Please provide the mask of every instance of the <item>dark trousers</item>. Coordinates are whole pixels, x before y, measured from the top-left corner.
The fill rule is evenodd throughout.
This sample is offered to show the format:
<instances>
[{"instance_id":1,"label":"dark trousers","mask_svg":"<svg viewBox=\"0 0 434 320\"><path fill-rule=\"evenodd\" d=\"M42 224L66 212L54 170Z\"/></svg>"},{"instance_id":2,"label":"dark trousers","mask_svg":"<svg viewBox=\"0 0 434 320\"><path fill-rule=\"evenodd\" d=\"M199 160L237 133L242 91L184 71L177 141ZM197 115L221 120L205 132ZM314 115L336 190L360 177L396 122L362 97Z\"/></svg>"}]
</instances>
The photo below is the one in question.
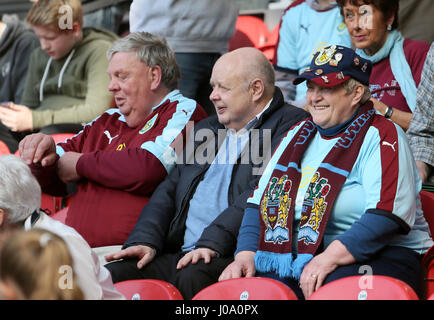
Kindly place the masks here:
<instances>
[{"instance_id":1,"label":"dark trousers","mask_svg":"<svg viewBox=\"0 0 434 320\"><path fill-rule=\"evenodd\" d=\"M195 100L203 107L208 115L213 115L216 113L213 104L209 99L212 89L209 83L211 77L212 69L215 63L220 56L220 53L176 53L176 59L181 71L181 77L179 83L179 91L185 96Z\"/></svg>"},{"instance_id":2,"label":"dark trousers","mask_svg":"<svg viewBox=\"0 0 434 320\"><path fill-rule=\"evenodd\" d=\"M156 256L153 260L141 269L137 268L138 259L131 259L114 262L104 265L110 272L114 283L127 280L138 279L154 279L166 281L172 284L179 289L184 299L191 299L197 293L204 288L218 281L218 278L227 265L233 261L232 257L213 258L209 264L205 264L202 259L196 264L190 264L179 271L176 267L179 260L186 253L180 252L172 254L164 254L160 256Z\"/></svg>"},{"instance_id":3,"label":"dark trousers","mask_svg":"<svg viewBox=\"0 0 434 320\"><path fill-rule=\"evenodd\" d=\"M421 299L423 296L422 282L423 283L421 260L422 257L410 249L402 247L390 246L383 249L370 260L363 263L357 263L339 267L329 274L324 281L323 285L342 278L356 275L365 276L365 266L369 266L372 271L372 275L380 275L389 276L401 280L411 286ZM283 282L291 288L300 300L304 300L304 296L301 289L298 284L298 280L291 278L281 278L275 273L261 273L257 272L256 276L267 277Z\"/></svg>"},{"instance_id":4,"label":"dark trousers","mask_svg":"<svg viewBox=\"0 0 434 320\"><path fill-rule=\"evenodd\" d=\"M0 121L0 141L3 141L8 147L11 153L15 153L18 148L19 142L27 135L38 132L39 131L15 132L11 131L5 126ZM70 123L61 123L59 124L54 124L46 126L40 129L39 132L44 133L50 135L50 134L65 133L78 133L84 127L80 124Z\"/></svg>"}]
</instances>

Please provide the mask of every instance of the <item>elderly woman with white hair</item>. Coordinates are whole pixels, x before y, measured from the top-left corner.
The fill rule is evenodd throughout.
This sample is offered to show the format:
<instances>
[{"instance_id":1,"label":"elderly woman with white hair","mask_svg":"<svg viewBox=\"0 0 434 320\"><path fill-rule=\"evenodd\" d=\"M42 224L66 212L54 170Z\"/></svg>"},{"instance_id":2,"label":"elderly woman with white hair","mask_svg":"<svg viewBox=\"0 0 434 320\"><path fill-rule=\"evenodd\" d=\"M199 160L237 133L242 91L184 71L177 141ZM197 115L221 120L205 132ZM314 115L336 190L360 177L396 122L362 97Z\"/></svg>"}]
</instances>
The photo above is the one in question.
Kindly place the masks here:
<instances>
[{"instance_id":1,"label":"elderly woman with white hair","mask_svg":"<svg viewBox=\"0 0 434 320\"><path fill-rule=\"evenodd\" d=\"M291 129L276 150L247 205L239 235L235 261L223 271L220 280L237 277L254 275L274 278L285 283L293 289L299 298L307 298L322 285L347 276L358 275L361 266L370 267L373 275L384 275L399 279L407 283L418 292L420 288L422 255L433 245L428 226L420 207L419 192L421 188L421 181L404 132L398 125L376 113L370 100L369 81L372 66L370 61L359 56L352 49L337 45L324 48L314 55L309 68L294 80L295 85L307 80L307 99L311 117Z\"/></svg>"},{"instance_id":2,"label":"elderly woman with white hair","mask_svg":"<svg viewBox=\"0 0 434 320\"><path fill-rule=\"evenodd\" d=\"M83 291L85 298L94 300L105 299L125 299L114 287L110 274L106 268L100 265L97 257L87 243L74 229L67 226L58 221L52 219L39 209L41 198L41 189L39 184L26 163L18 157L11 155L2 155L0 159L0 229L1 233L11 228L23 228L27 230L34 228L38 228L50 231L58 235L66 242L74 262L73 268L77 276L77 280L80 287Z\"/></svg>"}]
</instances>

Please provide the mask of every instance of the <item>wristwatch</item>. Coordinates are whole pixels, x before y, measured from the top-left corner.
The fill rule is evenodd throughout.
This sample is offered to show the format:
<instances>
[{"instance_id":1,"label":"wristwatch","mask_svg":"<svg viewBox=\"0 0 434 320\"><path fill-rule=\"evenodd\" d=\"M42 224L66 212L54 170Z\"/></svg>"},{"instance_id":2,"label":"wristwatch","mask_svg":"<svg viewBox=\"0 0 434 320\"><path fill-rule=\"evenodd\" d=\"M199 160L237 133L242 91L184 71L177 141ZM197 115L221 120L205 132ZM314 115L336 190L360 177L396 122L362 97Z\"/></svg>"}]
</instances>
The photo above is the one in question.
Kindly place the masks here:
<instances>
[{"instance_id":1,"label":"wristwatch","mask_svg":"<svg viewBox=\"0 0 434 320\"><path fill-rule=\"evenodd\" d=\"M388 105L385 114L384 112L384 117L388 119L390 118L393 112L393 108L389 106Z\"/></svg>"}]
</instances>

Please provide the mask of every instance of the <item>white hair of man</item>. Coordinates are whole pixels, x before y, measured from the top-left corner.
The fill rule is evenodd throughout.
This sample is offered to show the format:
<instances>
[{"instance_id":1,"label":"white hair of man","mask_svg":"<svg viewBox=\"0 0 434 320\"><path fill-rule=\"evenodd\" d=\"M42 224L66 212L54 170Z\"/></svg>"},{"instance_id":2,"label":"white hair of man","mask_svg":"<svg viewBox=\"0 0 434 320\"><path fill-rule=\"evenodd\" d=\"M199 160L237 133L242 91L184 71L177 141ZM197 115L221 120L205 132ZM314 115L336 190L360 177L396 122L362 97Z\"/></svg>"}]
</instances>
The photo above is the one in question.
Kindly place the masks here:
<instances>
[{"instance_id":1,"label":"white hair of man","mask_svg":"<svg viewBox=\"0 0 434 320\"><path fill-rule=\"evenodd\" d=\"M41 201L41 189L39 184L26 163L18 157L13 155L2 155L0 159L0 208L7 212L7 218L10 223L15 223L23 221L31 215L35 210L39 209Z\"/></svg>"},{"instance_id":2,"label":"white hair of man","mask_svg":"<svg viewBox=\"0 0 434 320\"><path fill-rule=\"evenodd\" d=\"M161 68L162 76L162 82L168 90L175 90L178 86L178 81L180 78L180 70L176 60L175 53L168 44L165 38L158 35L145 32L133 32L124 37L117 40L113 43L112 47L108 50L107 55L109 61L113 55L118 52L135 52L138 59L149 67L159 66Z\"/></svg>"}]
</instances>

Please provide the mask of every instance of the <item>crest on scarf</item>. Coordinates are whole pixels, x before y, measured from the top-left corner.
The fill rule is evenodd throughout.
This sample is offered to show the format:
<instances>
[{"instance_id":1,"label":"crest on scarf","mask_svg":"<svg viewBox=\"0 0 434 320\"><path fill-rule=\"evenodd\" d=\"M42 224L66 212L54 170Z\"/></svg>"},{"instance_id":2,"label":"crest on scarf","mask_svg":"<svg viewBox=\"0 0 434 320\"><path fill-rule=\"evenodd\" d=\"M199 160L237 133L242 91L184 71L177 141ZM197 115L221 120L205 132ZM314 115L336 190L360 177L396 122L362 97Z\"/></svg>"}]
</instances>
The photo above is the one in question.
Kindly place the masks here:
<instances>
[{"instance_id":1,"label":"crest on scarf","mask_svg":"<svg viewBox=\"0 0 434 320\"><path fill-rule=\"evenodd\" d=\"M300 226L299 230L298 241L304 241L307 246L310 243L315 244L319 236L319 228L327 207L326 197L329 193L331 188L326 178L321 178L318 172L316 171L307 190L303 205L302 214L300 221Z\"/></svg>"},{"instance_id":2,"label":"crest on scarf","mask_svg":"<svg viewBox=\"0 0 434 320\"><path fill-rule=\"evenodd\" d=\"M289 241L289 231L287 227L287 220L291 202L289 195L291 189L292 183L285 174L279 179L278 177L274 177L270 180L268 188L265 193L260 206L261 216L264 222L266 228L264 241L267 242L279 243Z\"/></svg>"}]
</instances>

